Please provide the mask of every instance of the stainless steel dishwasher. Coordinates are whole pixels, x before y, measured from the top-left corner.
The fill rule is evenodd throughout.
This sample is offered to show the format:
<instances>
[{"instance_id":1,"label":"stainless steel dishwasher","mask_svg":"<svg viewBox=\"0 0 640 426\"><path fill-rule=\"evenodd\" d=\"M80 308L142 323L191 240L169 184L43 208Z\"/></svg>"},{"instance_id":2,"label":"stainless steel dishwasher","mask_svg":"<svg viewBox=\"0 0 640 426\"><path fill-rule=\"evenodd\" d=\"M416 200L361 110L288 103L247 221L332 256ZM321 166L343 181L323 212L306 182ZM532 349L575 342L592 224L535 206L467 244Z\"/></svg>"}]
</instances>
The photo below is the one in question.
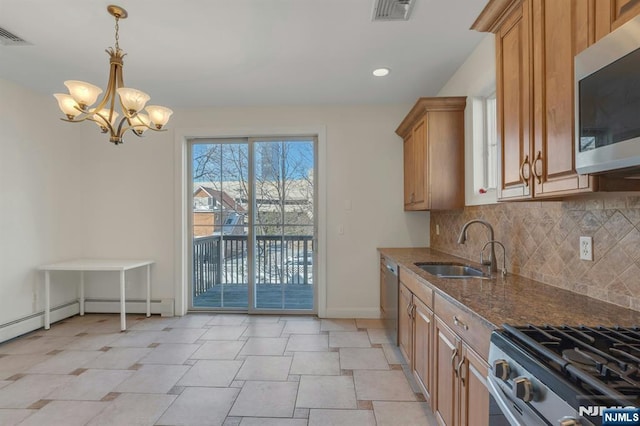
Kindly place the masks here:
<instances>
[{"instance_id":1,"label":"stainless steel dishwasher","mask_svg":"<svg viewBox=\"0 0 640 426\"><path fill-rule=\"evenodd\" d=\"M390 340L398 345L398 296L399 289L398 266L396 263L383 257L383 270L383 278L381 281L381 300L382 316L384 320L386 333Z\"/></svg>"}]
</instances>

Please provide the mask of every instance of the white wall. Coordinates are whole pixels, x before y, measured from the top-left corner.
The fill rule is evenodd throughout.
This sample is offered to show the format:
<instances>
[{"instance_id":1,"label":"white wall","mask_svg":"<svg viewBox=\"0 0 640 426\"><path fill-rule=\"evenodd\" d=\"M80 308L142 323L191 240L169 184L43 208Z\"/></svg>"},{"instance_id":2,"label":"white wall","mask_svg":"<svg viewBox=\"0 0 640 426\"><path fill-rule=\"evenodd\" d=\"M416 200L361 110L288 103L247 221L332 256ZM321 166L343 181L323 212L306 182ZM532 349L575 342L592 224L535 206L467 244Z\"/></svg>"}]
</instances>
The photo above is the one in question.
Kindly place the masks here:
<instances>
[{"instance_id":1,"label":"white wall","mask_svg":"<svg viewBox=\"0 0 640 426\"><path fill-rule=\"evenodd\" d=\"M173 130L139 139L129 135L124 145L114 147L90 123L73 125L61 122L55 101L6 81L0 82L0 324L42 310L42 283L34 269L37 265L78 256L117 257L149 257L158 261L153 273L154 285L152 295L154 299L175 298L177 265L176 261L175 168L177 163ZM375 316L378 305L378 272L376 246L425 246L429 244L429 214L424 212L405 213L402 209L402 145L394 130L412 105L386 105L381 106L283 107L192 109L177 109L170 124L172 129L232 129L325 127L326 131L326 164L320 166L326 171L326 300L327 314L333 316ZM494 37L488 34L440 92L439 96L479 96L495 83ZM473 162L472 111L466 107L466 200L469 205L496 201L487 196L479 197L473 194ZM117 298L118 294L111 276L88 274L87 296L91 298ZM61 290L53 293L53 305L74 299L76 278L73 274L58 274L53 281ZM129 278L128 297L143 298L142 276L134 273ZM33 122L32 117L52 117L48 120ZM345 200L351 200L352 210L345 210ZM340 224L345 228L344 236L337 233Z\"/></svg>"},{"instance_id":2,"label":"white wall","mask_svg":"<svg viewBox=\"0 0 640 426\"><path fill-rule=\"evenodd\" d=\"M150 134L141 139L129 135L122 146L114 147L92 129L84 131L82 174L85 180L83 193L93 194L84 204L85 230L84 253L88 256L150 257L157 260L152 298L173 298L176 283L174 279L178 266L174 260L176 218L174 214L174 168L178 163L174 151L174 132L187 134L195 129L210 129L213 134L219 129L231 129L239 134L259 129L321 127L326 128L326 170L327 278L326 313L331 316L376 316L379 304L379 271L376 247L405 246L424 246L429 244L429 216L427 212L403 213L402 142L393 132L412 105L382 106L226 108L176 110L170 123L171 130L162 134ZM103 284L107 278L97 275L88 277L88 296L117 297L117 289ZM129 293L134 297L143 297L142 289L131 285ZM345 235L338 235L338 226L344 224ZM344 209L346 200L351 200L352 210Z\"/></svg>"},{"instance_id":3,"label":"white wall","mask_svg":"<svg viewBox=\"0 0 640 426\"><path fill-rule=\"evenodd\" d=\"M128 135L124 145L114 147L89 123L73 125L61 122L55 100L0 79L0 325L42 310L42 278L33 271L37 265L79 256L152 258L157 261L153 274L154 285L152 295L153 299L174 298L177 283L175 192L176 151L174 130L140 139ZM326 162L320 169L325 170L326 194L326 308L329 316L376 316L379 297L376 247L429 245L429 214L424 212L405 213L402 209L402 142L393 132L412 105L387 105L382 106L283 107L192 109L177 109L169 126L179 132L194 129L232 129L325 127L326 131ZM483 95L495 82L494 36L488 34L440 92L438 96ZM466 201L468 205L495 202L495 197L473 195L473 162L472 111L468 105L466 113ZM117 298L118 294L111 276L88 274L87 298ZM75 298L76 275L59 273L54 278L53 305ZM143 298L142 276L134 273L129 275L128 297ZM345 210L345 200L351 200L352 210ZM346 234L339 235L337 229L342 223ZM32 121L35 116L45 120Z\"/></svg>"},{"instance_id":4,"label":"white wall","mask_svg":"<svg viewBox=\"0 0 640 426\"><path fill-rule=\"evenodd\" d=\"M39 95L13 83L0 79L0 325L42 310L43 281L42 275L35 272L37 265L67 259L81 254L82 230L78 225L77 209L82 195L78 191L78 169L84 160L77 155L79 128L58 120L61 114L53 97ZM76 286L66 284L69 277L61 272L51 278L56 289L52 296L52 306L76 299Z\"/></svg>"},{"instance_id":5,"label":"white wall","mask_svg":"<svg viewBox=\"0 0 640 426\"><path fill-rule=\"evenodd\" d=\"M478 179L478 170L474 168L474 160L482 155L482 140L474 129L473 97L487 96L491 91L495 91L496 77L495 48L495 38L493 34L487 34L475 49L439 92L437 96L467 96L467 105L465 111L465 205L474 205L496 203L496 197L495 190L481 195L475 191L474 179Z\"/></svg>"},{"instance_id":6,"label":"white wall","mask_svg":"<svg viewBox=\"0 0 640 426\"><path fill-rule=\"evenodd\" d=\"M124 145L114 146L89 123L69 124L58 120L60 114L53 98L35 93L9 82L0 80L0 300L0 325L42 310L43 287L41 274L34 272L38 265L80 256L95 257L154 258L157 262L153 272L153 299L175 298L176 266L175 168L174 131L138 138L128 135ZM402 142L393 131L412 105L379 106L235 108L177 110L171 123L173 129L220 128L241 130L309 127L326 129L326 164L322 165L327 199L324 208L326 228L326 314L334 316L376 316L378 311L379 283L376 246L425 246L429 243L428 212L404 213L402 209ZM112 275L88 273L87 278L87 298L117 298L118 294ZM53 277L53 306L75 299L78 274L56 273ZM128 298L143 298L142 274L131 273L129 277ZM351 200L352 210L345 210L346 200ZM345 235L337 234L340 225L344 225ZM32 117L45 117L34 123Z\"/></svg>"},{"instance_id":7,"label":"white wall","mask_svg":"<svg viewBox=\"0 0 640 426\"><path fill-rule=\"evenodd\" d=\"M152 299L174 298L171 289L173 283L173 200L173 153L170 133L156 134L141 139L129 133L125 138L124 144L116 146L109 142L107 136L99 132L93 123L83 124L81 155L85 159L76 170L84 194L79 221L83 230L83 257L100 258L153 259L157 262L152 268ZM87 298L118 299L117 273L86 273ZM140 269L127 272L127 299L141 299L145 298L144 271Z\"/></svg>"}]
</instances>

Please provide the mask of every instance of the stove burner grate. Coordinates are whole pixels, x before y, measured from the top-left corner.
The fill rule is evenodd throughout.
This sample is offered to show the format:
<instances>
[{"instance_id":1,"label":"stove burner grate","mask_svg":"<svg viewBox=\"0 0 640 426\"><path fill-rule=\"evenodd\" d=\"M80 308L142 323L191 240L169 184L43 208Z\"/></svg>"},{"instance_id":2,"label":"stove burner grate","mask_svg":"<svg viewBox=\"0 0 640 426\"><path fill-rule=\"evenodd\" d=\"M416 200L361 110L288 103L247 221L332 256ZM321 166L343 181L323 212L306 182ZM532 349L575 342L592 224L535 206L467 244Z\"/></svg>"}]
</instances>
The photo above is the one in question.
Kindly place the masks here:
<instances>
[{"instance_id":1,"label":"stove burner grate","mask_svg":"<svg viewBox=\"0 0 640 426\"><path fill-rule=\"evenodd\" d=\"M505 329L519 345L535 356L543 364L556 371L589 394L608 396L622 400L628 400L629 396L636 398L640 395L640 328L568 326L538 326L530 325L519 327L504 325Z\"/></svg>"}]
</instances>

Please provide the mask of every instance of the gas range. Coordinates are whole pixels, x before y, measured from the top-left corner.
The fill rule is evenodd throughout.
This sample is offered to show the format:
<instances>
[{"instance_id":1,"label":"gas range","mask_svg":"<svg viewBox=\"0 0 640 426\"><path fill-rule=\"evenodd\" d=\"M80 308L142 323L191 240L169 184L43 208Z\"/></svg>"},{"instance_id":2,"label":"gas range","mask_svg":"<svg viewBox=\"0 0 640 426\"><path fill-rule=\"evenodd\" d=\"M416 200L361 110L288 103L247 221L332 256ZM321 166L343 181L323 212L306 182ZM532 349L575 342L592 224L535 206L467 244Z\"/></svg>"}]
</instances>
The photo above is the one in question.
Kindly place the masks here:
<instances>
[{"instance_id":1,"label":"gas range","mask_svg":"<svg viewBox=\"0 0 640 426\"><path fill-rule=\"evenodd\" d=\"M569 326L514 326L504 325L502 329L492 333L489 360L491 367L488 382L490 392L511 424L527 426L539 425L603 425L602 410L609 407L640 407L640 328Z\"/></svg>"}]
</instances>

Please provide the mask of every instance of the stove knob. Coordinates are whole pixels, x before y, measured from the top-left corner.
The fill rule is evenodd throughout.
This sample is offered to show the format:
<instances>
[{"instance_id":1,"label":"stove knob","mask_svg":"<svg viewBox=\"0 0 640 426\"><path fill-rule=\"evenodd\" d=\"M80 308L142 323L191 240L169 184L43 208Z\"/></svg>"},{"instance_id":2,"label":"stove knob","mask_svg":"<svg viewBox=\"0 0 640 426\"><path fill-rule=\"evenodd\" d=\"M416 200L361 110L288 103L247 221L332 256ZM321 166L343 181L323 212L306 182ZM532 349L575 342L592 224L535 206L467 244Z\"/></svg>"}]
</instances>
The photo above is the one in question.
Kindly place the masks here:
<instances>
[{"instance_id":1,"label":"stove knob","mask_svg":"<svg viewBox=\"0 0 640 426\"><path fill-rule=\"evenodd\" d=\"M526 402L533 400L534 395L533 386L530 380L524 377L517 377L514 381L514 393L517 398L522 400Z\"/></svg>"},{"instance_id":2,"label":"stove knob","mask_svg":"<svg viewBox=\"0 0 640 426\"><path fill-rule=\"evenodd\" d=\"M566 417L559 420L559 426L580 426L581 424L579 421L574 418L568 417Z\"/></svg>"},{"instance_id":3,"label":"stove knob","mask_svg":"<svg viewBox=\"0 0 640 426\"><path fill-rule=\"evenodd\" d=\"M507 361L503 359L499 359L494 362L494 375L504 381L508 380L509 377L511 372L510 367Z\"/></svg>"}]
</instances>

